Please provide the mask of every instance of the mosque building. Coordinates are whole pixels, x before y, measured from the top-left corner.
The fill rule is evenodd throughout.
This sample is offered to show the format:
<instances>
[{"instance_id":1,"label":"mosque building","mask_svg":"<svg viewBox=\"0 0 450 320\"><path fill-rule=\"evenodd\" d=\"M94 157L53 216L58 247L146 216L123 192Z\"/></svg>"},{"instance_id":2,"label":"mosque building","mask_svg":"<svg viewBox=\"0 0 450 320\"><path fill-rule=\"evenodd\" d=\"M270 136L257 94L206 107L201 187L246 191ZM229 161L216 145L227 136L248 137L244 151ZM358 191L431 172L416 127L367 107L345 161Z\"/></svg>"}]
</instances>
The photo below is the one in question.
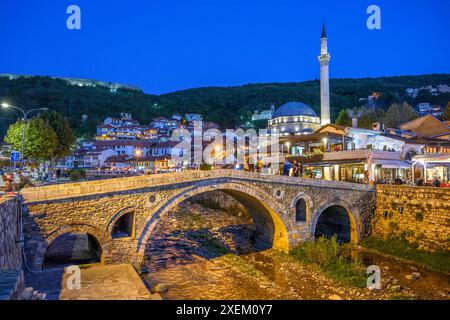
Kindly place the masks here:
<instances>
[{"instance_id":1,"label":"mosque building","mask_svg":"<svg viewBox=\"0 0 450 320\"><path fill-rule=\"evenodd\" d=\"M283 136L311 134L322 126L331 123L330 114L329 74L329 66L330 56L327 47L327 35L325 25L323 25L321 39L321 53L318 58L320 63L320 79L321 101L321 113L320 118L316 113L311 106L301 102L288 102L277 109L273 114L272 118L268 122L268 129L271 134Z\"/></svg>"}]
</instances>

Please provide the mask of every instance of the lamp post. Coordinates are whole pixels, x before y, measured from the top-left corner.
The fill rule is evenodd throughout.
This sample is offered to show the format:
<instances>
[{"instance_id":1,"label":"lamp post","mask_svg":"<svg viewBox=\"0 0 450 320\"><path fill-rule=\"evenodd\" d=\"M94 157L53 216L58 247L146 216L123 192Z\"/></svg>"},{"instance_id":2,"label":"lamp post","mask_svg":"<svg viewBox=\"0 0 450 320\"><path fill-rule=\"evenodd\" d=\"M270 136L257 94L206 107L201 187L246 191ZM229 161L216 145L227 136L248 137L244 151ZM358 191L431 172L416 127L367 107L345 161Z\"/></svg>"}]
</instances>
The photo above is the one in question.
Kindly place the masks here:
<instances>
[{"instance_id":1,"label":"lamp post","mask_svg":"<svg viewBox=\"0 0 450 320\"><path fill-rule=\"evenodd\" d=\"M6 109L12 109L19 110L22 114L22 120L24 123L22 133L22 142L20 168L21 170L22 168L24 156L25 137L26 131L26 125L28 118L29 114L30 114L35 111L47 111L50 109L46 108L39 108L33 109L26 111L21 108L17 106L13 106L6 103L2 103L1 106Z\"/></svg>"},{"instance_id":2,"label":"lamp post","mask_svg":"<svg viewBox=\"0 0 450 320\"><path fill-rule=\"evenodd\" d=\"M137 171L139 174L139 157L142 153L143 152L139 149L136 149L135 153L136 157L136 161L137 159L136 164Z\"/></svg>"}]
</instances>

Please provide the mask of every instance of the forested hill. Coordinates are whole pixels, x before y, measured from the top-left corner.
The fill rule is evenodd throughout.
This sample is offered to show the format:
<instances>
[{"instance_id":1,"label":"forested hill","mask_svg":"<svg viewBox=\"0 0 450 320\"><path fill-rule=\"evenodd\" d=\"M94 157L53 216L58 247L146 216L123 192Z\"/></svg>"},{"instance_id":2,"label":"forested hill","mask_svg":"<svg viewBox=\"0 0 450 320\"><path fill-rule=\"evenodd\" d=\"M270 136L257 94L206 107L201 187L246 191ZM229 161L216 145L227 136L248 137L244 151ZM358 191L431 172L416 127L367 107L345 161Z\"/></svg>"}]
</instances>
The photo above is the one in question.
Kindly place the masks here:
<instances>
[{"instance_id":1,"label":"forested hill","mask_svg":"<svg viewBox=\"0 0 450 320\"><path fill-rule=\"evenodd\" d=\"M120 89L114 92L105 87L98 86L94 87L70 85L64 80L45 77L24 77L12 80L5 77L0 79L0 100L26 108L47 107L62 113L68 117L72 126L79 135L86 133L94 134L96 124L100 122L107 116L116 116L121 112L130 112L145 125L154 117L161 115L168 116L176 112L182 114L189 112L200 112L205 119L217 122L224 128L232 128L249 120L254 110L268 109L272 103L277 106L290 101L300 101L310 105L319 113L320 105L320 84L318 80L293 83L250 84L232 87L210 87L191 89L160 95L152 95L136 90ZM342 108L350 109L361 106L360 98L366 98L374 92L379 92L378 106L387 107L392 103L411 100L406 95L405 89L444 84L450 85L450 74L436 74L430 75L353 79L332 79L330 82L332 115L334 119ZM445 104L449 101L448 95L434 97L423 91L414 102L431 102ZM0 116L0 133L4 134L6 128L17 116L9 111L2 110ZM88 114L88 121L82 122L80 117L84 114Z\"/></svg>"}]
</instances>

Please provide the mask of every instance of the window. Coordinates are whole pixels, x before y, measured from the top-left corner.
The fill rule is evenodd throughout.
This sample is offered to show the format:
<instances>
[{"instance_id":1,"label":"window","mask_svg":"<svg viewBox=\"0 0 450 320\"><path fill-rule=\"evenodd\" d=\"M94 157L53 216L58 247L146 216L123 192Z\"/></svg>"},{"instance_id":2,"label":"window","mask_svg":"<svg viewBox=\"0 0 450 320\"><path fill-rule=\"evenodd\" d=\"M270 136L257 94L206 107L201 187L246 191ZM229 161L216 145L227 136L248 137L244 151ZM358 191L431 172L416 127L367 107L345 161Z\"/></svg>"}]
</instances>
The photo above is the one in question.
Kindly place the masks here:
<instances>
[{"instance_id":1,"label":"window","mask_svg":"<svg viewBox=\"0 0 450 320\"><path fill-rule=\"evenodd\" d=\"M296 204L296 222L306 222L307 220L307 208L306 201L303 199L299 199Z\"/></svg>"},{"instance_id":2,"label":"window","mask_svg":"<svg viewBox=\"0 0 450 320\"><path fill-rule=\"evenodd\" d=\"M125 214L118 219L114 225L112 233L112 238L115 239L120 238L131 237L133 234L134 220L134 210L133 212L129 212Z\"/></svg>"}]
</instances>

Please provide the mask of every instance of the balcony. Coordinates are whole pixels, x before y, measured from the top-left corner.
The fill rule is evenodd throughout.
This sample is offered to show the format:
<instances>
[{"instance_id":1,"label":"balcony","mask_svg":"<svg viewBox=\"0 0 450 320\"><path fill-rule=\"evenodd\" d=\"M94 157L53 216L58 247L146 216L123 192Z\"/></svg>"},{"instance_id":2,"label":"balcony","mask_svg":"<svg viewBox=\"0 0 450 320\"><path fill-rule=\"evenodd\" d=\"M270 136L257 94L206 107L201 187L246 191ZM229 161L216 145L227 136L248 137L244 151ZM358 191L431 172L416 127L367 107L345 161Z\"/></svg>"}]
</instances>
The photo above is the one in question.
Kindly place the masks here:
<instances>
[{"instance_id":1,"label":"balcony","mask_svg":"<svg viewBox=\"0 0 450 320\"><path fill-rule=\"evenodd\" d=\"M323 160L326 161L350 160L363 159L368 159L372 152L372 159L398 160L400 160L400 152L393 152L380 150L362 149L358 149L354 150L350 150L331 152L324 153Z\"/></svg>"}]
</instances>

